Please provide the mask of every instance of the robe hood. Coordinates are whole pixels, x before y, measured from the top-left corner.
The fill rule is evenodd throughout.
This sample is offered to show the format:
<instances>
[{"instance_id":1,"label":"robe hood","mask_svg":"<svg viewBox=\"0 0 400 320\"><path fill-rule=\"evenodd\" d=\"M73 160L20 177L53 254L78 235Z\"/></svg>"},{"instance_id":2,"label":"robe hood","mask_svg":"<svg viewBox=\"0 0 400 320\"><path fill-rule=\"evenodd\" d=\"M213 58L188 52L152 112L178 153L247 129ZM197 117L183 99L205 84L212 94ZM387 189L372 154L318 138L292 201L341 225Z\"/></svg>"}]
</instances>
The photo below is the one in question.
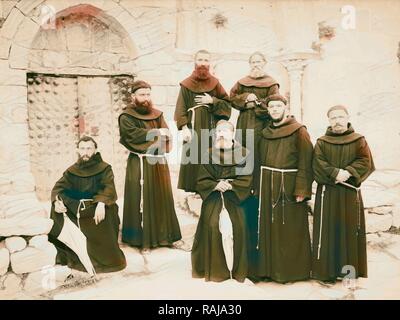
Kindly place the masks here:
<instances>
[{"instance_id":1,"label":"robe hood","mask_svg":"<svg viewBox=\"0 0 400 320\"><path fill-rule=\"evenodd\" d=\"M120 114L127 114L141 120L154 120L159 118L162 114L163 113L159 110L153 107L151 112L148 114L142 114L138 113L132 105L130 105Z\"/></svg>"},{"instance_id":2,"label":"robe hood","mask_svg":"<svg viewBox=\"0 0 400 320\"><path fill-rule=\"evenodd\" d=\"M90 158L87 162L81 163L77 162L68 168L67 171L72 174L79 177L88 177L96 175L102 172L108 167L110 166L110 165L102 160L101 154L98 151L97 153L93 155L91 159Z\"/></svg>"},{"instance_id":3,"label":"robe hood","mask_svg":"<svg viewBox=\"0 0 400 320\"><path fill-rule=\"evenodd\" d=\"M270 125L263 129L262 133L262 137L266 139L277 139L289 136L301 128L306 126L298 122L297 122L294 116L290 116L287 121L286 121L282 124L278 126L274 126L272 122Z\"/></svg>"},{"instance_id":4,"label":"robe hood","mask_svg":"<svg viewBox=\"0 0 400 320\"><path fill-rule=\"evenodd\" d=\"M197 79L194 72L188 77L181 82L180 81L180 85L188 89L193 92L198 93L210 92L211 91L216 87L219 82L219 80L213 76L211 74L209 78L208 78L204 80Z\"/></svg>"},{"instance_id":5,"label":"robe hood","mask_svg":"<svg viewBox=\"0 0 400 320\"><path fill-rule=\"evenodd\" d=\"M277 84L279 88L279 85L277 81L268 75L264 75L263 77L255 78L248 76L245 77L239 80L238 83L244 86L249 87L267 88Z\"/></svg>"},{"instance_id":6,"label":"robe hood","mask_svg":"<svg viewBox=\"0 0 400 320\"><path fill-rule=\"evenodd\" d=\"M321 137L317 140L321 140L332 144L346 144L351 143L363 137L361 134L355 133L353 128L351 124L349 122L348 127L348 128L345 132L341 133L334 133L331 126L328 127L326 132L324 136Z\"/></svg>"},{"instance_id":7,"label":"robe hood","mask_svg":"<svg viewBox=\"0 0 400 320\"><path fill-rule=\"evenodd\" d=\"M231 149L217 149L214 147L208 149L209 157L211 164L216 164L222 166L232 166L241 165L245 163L250 154L249 150L241 145L238 141L235 141Z\"/></svg>"}]
</instances>

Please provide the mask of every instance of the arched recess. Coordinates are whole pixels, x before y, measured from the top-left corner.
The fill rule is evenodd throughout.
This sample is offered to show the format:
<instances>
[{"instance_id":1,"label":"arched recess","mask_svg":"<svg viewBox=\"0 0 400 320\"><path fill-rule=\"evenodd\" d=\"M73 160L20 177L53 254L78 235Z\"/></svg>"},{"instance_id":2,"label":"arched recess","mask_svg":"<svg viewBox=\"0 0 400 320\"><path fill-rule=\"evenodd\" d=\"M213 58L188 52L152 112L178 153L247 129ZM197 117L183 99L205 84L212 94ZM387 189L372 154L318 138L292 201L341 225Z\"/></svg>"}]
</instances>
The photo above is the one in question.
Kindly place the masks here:
<instances>
[{"instance_id":1,"label":"arched recess","mask_svg":"<svg viewBox=\"0 0 400 320\"><path fill-rule=\"evenodd\" d=\"M118 117L122 109L126 104L126 85L135 78L135 67L134 60L138 54L126 30L113 18L100 9L90 5L77 5L58 12L54 21L45 28L41 27L35 36L29 48L27 82L28 120L31 169L35 182L35 190L40 201L49 199L51 189L64 170L76 160L75 144L82 135L90 135L96 140L104 160L113 165L117 189L121 195L123 186L126 152L119 143Z\"/></svg>"}]
</instances>

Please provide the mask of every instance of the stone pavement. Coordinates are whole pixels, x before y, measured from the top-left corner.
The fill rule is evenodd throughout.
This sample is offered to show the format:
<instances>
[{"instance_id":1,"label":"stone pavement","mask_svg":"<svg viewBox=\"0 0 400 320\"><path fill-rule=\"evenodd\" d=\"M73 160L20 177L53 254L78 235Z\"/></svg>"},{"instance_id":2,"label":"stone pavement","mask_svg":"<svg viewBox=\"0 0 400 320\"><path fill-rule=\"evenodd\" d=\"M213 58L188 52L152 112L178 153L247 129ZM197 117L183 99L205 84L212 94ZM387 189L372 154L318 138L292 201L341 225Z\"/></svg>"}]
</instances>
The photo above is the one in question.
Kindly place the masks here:
<instances>
[{"instance_id":1,"label":"stone pavement","mask_svg":"<svg viewBox=\"0 0 400 320\"><path fill-rule=\"evenodd\" d=\"M354 288L348 288L341 282L329 286L313 281L306 281L286 284L268 283L253 284L250 280L242 283L231 280L220 283L205 282L201 279L192 279L190 253L179 249L163 248L152 250L149 254L143 255L138 250L125 245L120 245L127 258L128 266L124 271L108 274L99 274L95 283L86 274L57 265L53 270L55 278L54 287L48 288L43 286L43 276L47 270L34 272L27 274L22 272L16 273L5 270L0 278L0 299L184 299L334 299L400 299L400 237L399 172L378 172L373 174L363 187L363 191L367 228L369 278L359 278ZM187 246L191 248L201 206L201 200L192 195L187 195L174 188L174 196L177 202L176 210L181 227L183 238ZM8 239L5 247L18 250L20 245L27 245L17 237ZM38 235L36 243L29 241L30 249L32 245L40 246L40 241L45 245L47 240ZM35 264L37 259L31 259L28 254L24 263ZM47 209L50 205L43 202L43 208ZM120 200L119 205L121 209L124 203ZM0 244L0 253L5 250ZM310 216L310 230L312 227L312 220ZM174 174L172 184L176 183Z\"/></svg>"}]
</instances>

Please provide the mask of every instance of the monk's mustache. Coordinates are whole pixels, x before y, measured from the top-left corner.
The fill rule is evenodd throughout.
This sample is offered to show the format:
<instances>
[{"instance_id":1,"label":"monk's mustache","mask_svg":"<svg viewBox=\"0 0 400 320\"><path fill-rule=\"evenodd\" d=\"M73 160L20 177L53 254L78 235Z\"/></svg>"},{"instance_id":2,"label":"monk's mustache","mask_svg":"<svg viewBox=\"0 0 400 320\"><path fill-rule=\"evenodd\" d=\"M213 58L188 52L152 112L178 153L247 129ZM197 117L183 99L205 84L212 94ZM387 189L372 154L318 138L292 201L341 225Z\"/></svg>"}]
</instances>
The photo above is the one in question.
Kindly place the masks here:
<instances>
[{"instance_id":1,"label":"monk's mustache","mask_svg":"<svg viewBox=\"0 0 400 320\"><path fill-rule=\"evenodd\" d=\"M216 139L216 143L220 144L223 143L228 143L232 140L231 139L223 137L219 136L221 137L217 137Z\"/></svg>"},{"instance_id":2,"label":"monk's mustache","mask_svg":"<svg viewBox=\"0 0 400 320\"><path fill-rule=\"evenodd\" d=\"M196 65L196 70L203 71L208 71L209 69L209 67L204 65Z\"/></svg>"},{"instance_id":3,"label":"monk's mustache","mask_svg":"<svg viewBox=\"0 0 400 320\"><path fill-rule=\"evenodd\" d=\"M91 157L86 155L82 155L84 156L79 156L78 162L81 163L89 161Z\"/></svg>"}]
</instances>

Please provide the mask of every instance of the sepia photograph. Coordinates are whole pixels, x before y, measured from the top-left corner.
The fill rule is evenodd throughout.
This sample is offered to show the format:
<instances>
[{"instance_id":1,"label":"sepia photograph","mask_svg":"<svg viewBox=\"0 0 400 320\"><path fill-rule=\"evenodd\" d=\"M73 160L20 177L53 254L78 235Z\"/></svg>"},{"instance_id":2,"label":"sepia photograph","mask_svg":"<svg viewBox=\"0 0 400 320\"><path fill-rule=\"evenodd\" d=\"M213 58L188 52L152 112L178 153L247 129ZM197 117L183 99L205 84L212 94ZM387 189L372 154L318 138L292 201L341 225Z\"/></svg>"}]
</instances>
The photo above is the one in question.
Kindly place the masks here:
<instances>
[{"instance_id":1,"label":"sepia photograph","mask_svg":"<svg viewBox=\"0 0 400 320\"><path fill-rule=\"evenodd\" d=\"M153 316L239 316L249 310L246 301L307 300L400 300L400 0L4 0L0 0L0 300L130 300L153 301L150 309Z\"/></svg>"}]
</instances>

